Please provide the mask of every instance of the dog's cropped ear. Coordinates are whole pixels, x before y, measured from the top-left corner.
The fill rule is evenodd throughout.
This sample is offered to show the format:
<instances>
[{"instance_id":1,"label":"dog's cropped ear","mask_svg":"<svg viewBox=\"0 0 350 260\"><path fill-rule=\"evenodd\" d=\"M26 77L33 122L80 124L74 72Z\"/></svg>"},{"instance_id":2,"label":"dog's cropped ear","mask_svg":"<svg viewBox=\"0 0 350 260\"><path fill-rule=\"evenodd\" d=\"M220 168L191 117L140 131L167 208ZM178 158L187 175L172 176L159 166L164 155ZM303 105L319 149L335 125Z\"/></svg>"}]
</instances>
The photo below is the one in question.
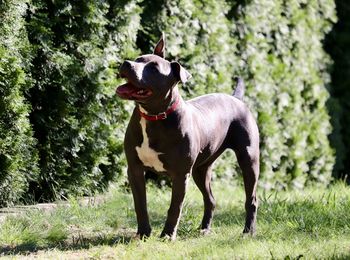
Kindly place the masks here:
<instances>
[{"instance_id":1,"label":"dog's cropped ear","mask_svg":"<svg viewBox=\"0 0 350 260\"><path fill-rule=\"evenodd\" d=\"M188 71L181 66L178 62L174 61L175 62L171 62L171 68L172 72L178 80L182 82L183 83L188 82L186 81L192 77L192 76Z\"/></svg>"},{"instance_id":2,"label":"dog's cropped ear","mask_svg":"<svg viewBox=\"0 0 350 260\"><path fill-rule=\"evenodd\" d=\"M156 45L154 49L153 54L157 55L163 58L165 58L165 36L164 32L163 32L161 37L157 44Z\"/></svg>"}]
</instances>

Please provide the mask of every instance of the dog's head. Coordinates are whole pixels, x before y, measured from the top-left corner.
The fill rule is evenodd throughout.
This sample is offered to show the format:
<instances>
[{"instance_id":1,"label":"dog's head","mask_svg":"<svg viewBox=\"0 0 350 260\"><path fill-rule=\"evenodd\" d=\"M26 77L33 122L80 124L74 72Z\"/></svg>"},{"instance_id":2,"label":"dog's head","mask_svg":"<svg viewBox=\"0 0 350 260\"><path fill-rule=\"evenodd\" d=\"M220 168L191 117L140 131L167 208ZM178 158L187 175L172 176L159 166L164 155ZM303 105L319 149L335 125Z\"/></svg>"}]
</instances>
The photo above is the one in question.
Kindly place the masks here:
<instances>
[{"instance_id":1,"label":"dog's head","mask_svg":"<svg viewBox=\"0 0 350 260\"><path fill-rule=\"evenodd\" d=\"M177 61L170 62L165 59L165 40L164 33L155 47L153 54L142 55L134 61L127 60L121 65L119 73L121 77L126 79L127 83L118 87L116 91L117 95L123 99L134 100L141 103L146 103L166 98L169 94L175 85L179 82L185 83L191 76Z\"/></svg>"}]
</instances>

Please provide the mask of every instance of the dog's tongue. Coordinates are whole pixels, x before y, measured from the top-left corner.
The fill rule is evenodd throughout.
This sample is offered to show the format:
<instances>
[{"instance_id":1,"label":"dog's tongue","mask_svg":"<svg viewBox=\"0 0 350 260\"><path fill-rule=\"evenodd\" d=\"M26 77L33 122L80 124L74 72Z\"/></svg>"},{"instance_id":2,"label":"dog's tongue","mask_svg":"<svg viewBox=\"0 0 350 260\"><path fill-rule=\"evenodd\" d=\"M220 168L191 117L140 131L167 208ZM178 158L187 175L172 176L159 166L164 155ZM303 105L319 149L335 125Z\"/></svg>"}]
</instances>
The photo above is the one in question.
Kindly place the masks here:
<instances>
[{"instance_id":1,"label":"dog's tongue","mask_svg":"<svg viewBox=\"0 0 350 260\"><path fill-rule=\"evenodd\" d=\"M120 97L124 98L131 97L134 92L138 90L136 87L129 83L127 83L122 85L117 88L116 92Z\"/></svg>"}]
</instances>

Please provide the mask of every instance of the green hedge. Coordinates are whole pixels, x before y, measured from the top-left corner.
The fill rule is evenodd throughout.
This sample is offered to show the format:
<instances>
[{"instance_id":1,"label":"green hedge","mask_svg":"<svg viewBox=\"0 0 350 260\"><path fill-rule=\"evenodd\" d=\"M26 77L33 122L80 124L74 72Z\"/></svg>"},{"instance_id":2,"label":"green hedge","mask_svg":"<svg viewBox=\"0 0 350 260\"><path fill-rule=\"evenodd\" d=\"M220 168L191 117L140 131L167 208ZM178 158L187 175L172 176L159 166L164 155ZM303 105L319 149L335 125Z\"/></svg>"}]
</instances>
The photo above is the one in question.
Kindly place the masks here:
<instances>
[{"instance_id":1,"label":"green hedge","mask_svg":"<svg viewBox=\"0 0 350 260\"><path fill-rule=\"evenodd\" d=\"M34 48L32 67L32 76L34 84L28 97L33 108L31 115L31 120L38 143L38 148L40 159L41 178L39 183L33 183L32 188L38 198L49 199L71 195L87 195L102 189L121 172L123 164L120 159L122 155L122 132L124 123L127 116L123 104L115 96L115 89L118 84L116 77L117 64L121 62L121 57L132 56L134 52L133 44L138 26L140 8L132 1L47 1L33 0L28 21L28 27L29 39Z\"/></svg>"},{"instance_id":2,"label":"green hedge","mask_svg":"<svg viewBox=\"0 0 350 260\"><path fill-rule=\"evenodd\" d=\"M327 67L330 61L323 49L322 42L326 34L331 28L331 21L335 21L334 2L329 0L314 0L306 1L294 0L292 1L273 1L253 1L241 10L242 14L238 21L239 28L238 32L241 36L241 56L245 62L243 66L248 76L250 88L249 94L255 104L255 108L258 112L258 119L261 132L262 150L262 172L267 184L284 186L291 183L298 187L302 187L306 181L314 181L325 184L329 182L334 161L334 155L327 137L331 130L326 104L329 95L326 86L329 82Z\"/></svg>"},{"instance_id":3,"label":"green hedge","mask_svg":"<svg viewBox=\"0 0 350 260\"><path fill-rule=\"evenodd\" d=\"M1 58L0 71L2 94L0 98L1 128L0 158L1 172L0 186L2 202L19 200L24 192L38 200L49 200L70 195L90 194L104 189L109 182L118 178L125 167L122 146L123 135L133 104L116 99L115 88L120 83L116 78L118 67L125 58L134 58L140 53L149 53L163 31L167 35L167 58L179 61L194 77L181 88L184 95L188 98L211 92L233 93L235 75L244 77L247 87L246 100L258 120L261 136L261 185L266 188L303 187L308 182L329 183L334 162L334 154L328 139L331 128L326 103L329 98L327 89L330 79L327 69L331 62L322 45L326 34L335 20L335 6L333 0L275 0L248 1L222 0L165 0L145 1L135 0L66 1L31 0L27 1L0 1L2 23L0 27ZM234 154L226 153L216 164L216 178L231 178L237 171ZM340 107L336 99L331 102L333 107ZM8 190L17 196L10 199L5 196L11 196Z\"/></svg>"},{"instance_id":4,"label":"green hedge","mask_svg":"<svg viewBox=\"0 0 350 260\"><path fill-rule=\"evenodd\" d=\"M346 175L349 182L350 166L350 138L350 57L350 18L349 13L350 9L350 5L349 1L343 0L335 0L337 7L338 22L335 25L331 33L328 35L326 43L327 50L334 61L331 74L332 78L332 86L331 91L332 99L328 102L332 115L333 132L331 137L332 143L336 151L336 155L337 161L334 173L338 177L344 178Z\"/></svg>"},{"instance_id":5,"label":"green hedge","mask_svg":"<svg viewBox=\"0 0 350 260\"><path fill-rule=\"evenodd\" d=\"M29 47L26 33L24 29L24 20L22 17L25 12L27 7L25 1L7 0L9 1L2 1L0 7L0 17L1 21L0 26L0 205L9 205L21 199L25 195L28 200L31 194L28 190L29 182L37 180L38 176L37 159L38 161L37 153L34 148L35 142L32 135L32 131L30 126L28 117L29 113L29 107L24 98L24 93L29 89L31 85L26 73L30 59L29 52Z\"/></svg>"}]
</instances>

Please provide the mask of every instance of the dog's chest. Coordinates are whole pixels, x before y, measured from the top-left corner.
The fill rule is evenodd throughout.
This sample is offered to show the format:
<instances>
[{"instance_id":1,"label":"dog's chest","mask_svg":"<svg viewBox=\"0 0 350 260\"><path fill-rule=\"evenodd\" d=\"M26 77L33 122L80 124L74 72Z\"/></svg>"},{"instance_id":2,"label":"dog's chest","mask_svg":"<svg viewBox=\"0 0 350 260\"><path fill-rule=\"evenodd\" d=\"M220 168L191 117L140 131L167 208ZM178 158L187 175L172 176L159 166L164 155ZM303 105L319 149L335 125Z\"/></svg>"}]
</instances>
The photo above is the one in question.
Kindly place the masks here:
<instances>
[{"instance_id":1,"label":"dog's chest","mask_svg":"<svg viewBox=\"0 0 350 260\"><path fill-rule=\"evenodd\" d=\"M160 161L159 157L160 153L151 148L149 144L149 139L147 135L146 128L146 121L142 116L140 122L141 126L143 139L141 146L136 146L136 151L137 153L139 158L144 165L145 166L153 168L157 171L159 172L163 172L165 171L163 163Z\"/></svg>"}]
</instances>

